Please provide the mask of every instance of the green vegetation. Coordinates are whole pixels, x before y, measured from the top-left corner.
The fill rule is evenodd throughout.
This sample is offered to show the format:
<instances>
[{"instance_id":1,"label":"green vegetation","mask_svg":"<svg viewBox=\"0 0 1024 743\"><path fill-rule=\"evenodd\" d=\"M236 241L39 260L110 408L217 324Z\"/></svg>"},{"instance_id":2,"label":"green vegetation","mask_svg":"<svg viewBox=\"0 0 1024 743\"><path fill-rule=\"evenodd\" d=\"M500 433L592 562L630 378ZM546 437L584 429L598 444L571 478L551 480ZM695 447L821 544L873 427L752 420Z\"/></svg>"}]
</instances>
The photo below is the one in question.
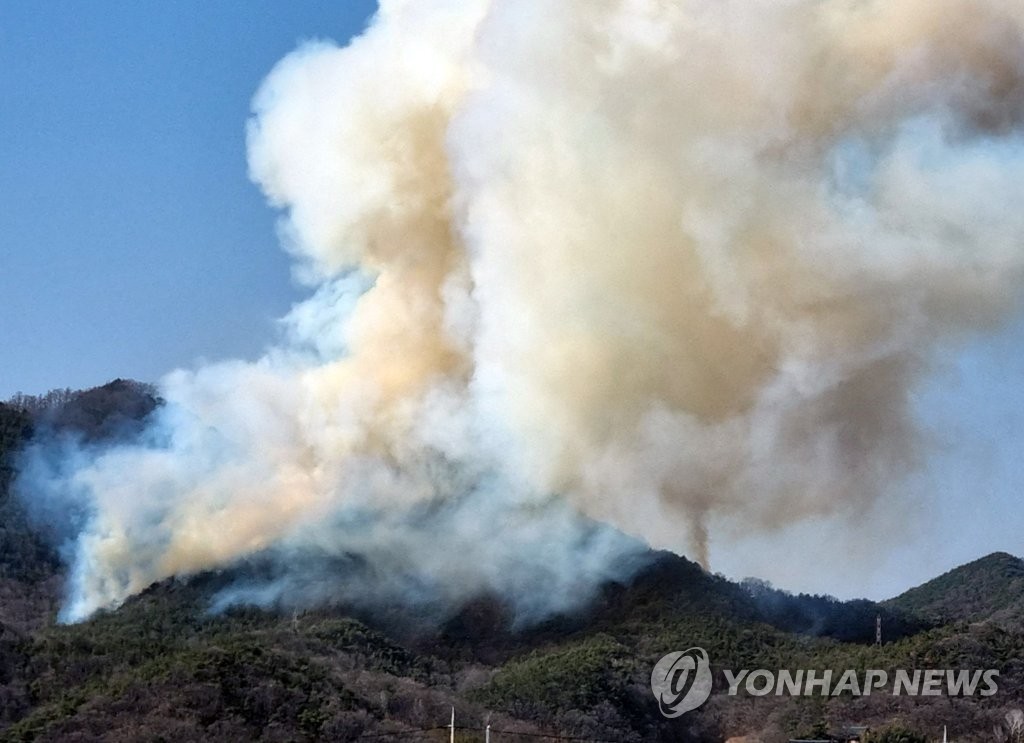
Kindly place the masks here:
<instances>
[{"instance_id":1,"label":"green vegetation","mask_svg":"<svg viewBox=\"0 0 1024 743\"><path fill-rule=\"evenodd\" d=\"M147 387L120 381L87 393L68 393L0 406L0 741L177 740L446 740L445 726L455 705L460 725L478 730L490 721L501 742L518 740L513 733L558 733L582 738L624 741L719 741L734 735L757 735L763 743L782 743L795 735L819 735L851 725L871 725L870 743L917 743L938 738L945 723L956 741L988 741L1014 708L1024 706L1024 631L1017 620L1024 608L1024 563L1011 555L995 554L953 571L882 605L784 593L758 580L735 584L675 555L652 553L650 563L627 583L609 585L587 610L517 632L499 597L478 597L440 627L394 623L395 610L356 620L342 608L294 614L241 609L214 616L207 611L213 594L232 580L230 571L158 583L117 610L68 627L53 622L60 581L58 562L9 491L18 449L40 428L66 430L85 437L126 436L159 403ZM997 697L897 699L888 694L831 697L725 696L721 669L831 669L836 678L845 669L994 668L1001 672ZM648 688L651 668L665 653L694 646L706 648L715 670L716 691L706 705L676 721L661 717ZM887 644L873 645L875 615L885 618ZM465 729L458 740L481 740L483 736Z\"/></svg>"},{"instance_id":2,"label":"green vegetation","mask_svg":"<svg viewBox=\"0 0 1024 743\"><path fill-rule=\"evenodd\" d=\"M980 621L992 619L1012 620L1020 618L1020 611L1024 606L1024 560L1006 553L998 552L954 569L887 602L888 606L941 622L956 621Z\"/></svg>"},{"instance_id":3,"label":"green vegetation","mask_svg":"<svg viewBox=\"0 0 1024 743\"><path fill-rule=\"evenodd\" d=\"M633 662L628 648L606 635L598 634L573 641L549 651L536 651L506 664L492 683L476 691L473 696L488 705L506 709L521 716L531 717L547 711L562 712L593 708L608 702L620 702L624 690L628 685Z\"/></svg>"}]
</instances>

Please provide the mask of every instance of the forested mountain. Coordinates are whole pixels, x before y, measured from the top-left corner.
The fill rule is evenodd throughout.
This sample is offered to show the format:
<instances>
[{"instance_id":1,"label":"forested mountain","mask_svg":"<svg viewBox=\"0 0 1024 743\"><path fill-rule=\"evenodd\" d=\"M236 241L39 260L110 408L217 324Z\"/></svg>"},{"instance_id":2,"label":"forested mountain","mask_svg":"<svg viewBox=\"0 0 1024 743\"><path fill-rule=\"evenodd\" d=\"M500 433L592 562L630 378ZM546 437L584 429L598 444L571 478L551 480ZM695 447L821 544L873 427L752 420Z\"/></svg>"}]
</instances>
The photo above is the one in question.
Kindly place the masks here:
<instances>
[{"instance_id":1,"label":"forested mountain","mask_svg":"<svg viewBox=\"0 0 1024 743\"><path fill-rule=\"evenodd\" d=\"M889 607L910 612L937 622L999 620L1019 620L1024 612L1024 560L1004 552L997 552L956 568L920 586L911 589L885 603Z\"/></svg>"},{"instance_id":2,"label":"forested mountain","mask_svg":"<svg viewBox=\"0 0 1024 743\"><path fill-rule=\"evenodd\" d=\"M455 706L459 741L483 741L483 727L490 723L493 741L557 740L556 734L590 741L721 741L734 736L772 743L856 725L873 727L877 741L891 725L909 732L903 740L940 739L945 724L956 741L992 741L1007 712L1024 704L1024 633L1013 622L995 621L1020 606L1022 562L999 553L959 568L881 605L866 601L843 602L826 596L791 595L755 579L736 584L670 553L651 553L645 567L626 582L609 583L584 611L517 628L499 596L478 596L437 626L394 611L379 615L342 607L294 613L236 609L217 615L209 611L213 594L256 563L157 584L113 612L102 612L82 624L63 626L54 621L62 580L55 547L42 540L9 488L18 449L44 429L101 441L106 437L133 435L160 402L151 388L121 379L94 390L0 406L0 740L90 741L189 740L448 740L446 725ZM991 697L857 697L726 696L719 670L720 669L844 669L989 668L1000 670L999 694ZM649 688L651 668L663 654L695 646L706 648L716 673L715 692L704 706L677 719L662 718ZM874 646L875 617L882 614L887 643Z\"/></svg>"},{"instance_id":3,"label":"forested mountain","mask_svg":"<svg viewBox=\"0 0 1024 743\"><path fill-rule=\"evenodd\" d=\"M10 494L10 486L14 473L14 455L32 433L31 417L24 410L0 403L0 579L41 579L53 573L57 566L55 556L29 525L24 509Z\"/></svg>"}]
</instances>

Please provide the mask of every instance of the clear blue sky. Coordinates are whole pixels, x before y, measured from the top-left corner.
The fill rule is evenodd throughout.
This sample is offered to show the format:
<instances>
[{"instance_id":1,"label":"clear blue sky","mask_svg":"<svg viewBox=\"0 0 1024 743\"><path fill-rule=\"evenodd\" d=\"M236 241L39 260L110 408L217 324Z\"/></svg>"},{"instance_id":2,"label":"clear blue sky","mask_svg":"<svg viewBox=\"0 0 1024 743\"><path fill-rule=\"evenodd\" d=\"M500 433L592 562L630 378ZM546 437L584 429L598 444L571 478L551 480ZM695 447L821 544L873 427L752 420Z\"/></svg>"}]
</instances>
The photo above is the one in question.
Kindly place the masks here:
<instances>
[{"instance_id":1,"label":"clear blue sky","mask_svg":"<svg viewBox=\"0 0 1024 743\"><path fill-rule=\"evenodd\" d=\"M304 39L327 37L342 42L363 29L376 4L369 0L168 0L108 0L70 1L4 0L0 7L0 401L19 391L38 393L54 387L88 387L121 375L153 382L169 370L202 358L253 357L275 337L274 322L299 296L275 233L275 216L247 176L244 129L253 93L272 65Z\"/></svg>"}]
</instances>

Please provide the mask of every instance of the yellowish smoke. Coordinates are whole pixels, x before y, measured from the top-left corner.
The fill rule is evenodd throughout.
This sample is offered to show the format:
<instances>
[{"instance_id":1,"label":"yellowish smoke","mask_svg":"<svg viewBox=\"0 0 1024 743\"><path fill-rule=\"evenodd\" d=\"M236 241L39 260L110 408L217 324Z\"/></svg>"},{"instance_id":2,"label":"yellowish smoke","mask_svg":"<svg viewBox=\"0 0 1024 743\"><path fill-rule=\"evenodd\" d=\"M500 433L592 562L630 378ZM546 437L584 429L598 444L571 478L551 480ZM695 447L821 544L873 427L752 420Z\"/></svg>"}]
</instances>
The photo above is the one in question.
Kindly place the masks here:
<instances>
[{"instance_id":1,"label":"yellowish smoke","mask_svg":"<svg viewBox=\"0 0 1024 743\"><path fill-rule=\"evenodd\" d=\"M349 47L309 44L279 63L256 98L248 137L252 174L273 204L286 210L281 233L303 279L319 289L287 318L288 341L256 363L220 364L165 379L162 445L121 447L87 461L53 487L83 493L93 515L78 537L71 619L118 603L155 580L218 566L281 544L381 553L404 551L443 585L502 586L488 531L516 530L555 495L583 514L653 543L705 559L715 528L769 530L807 518L848 516L887 494L926 455L909 400L939 346L994 327L1016 307L1024 258L1024 6L1014 0L390 0ZM485 476L501 484L471 502L501 501L495 522L477 536L458 518L449 525L469 555L444 561L416 538L415 524L394 525L393 516L456 503ZM363 541L325 526L353 512L373 513ZM575 544L546 558L577 570ZM622 552L587 552L589 561L615 560Z\"/></svg>"}]
</instances>

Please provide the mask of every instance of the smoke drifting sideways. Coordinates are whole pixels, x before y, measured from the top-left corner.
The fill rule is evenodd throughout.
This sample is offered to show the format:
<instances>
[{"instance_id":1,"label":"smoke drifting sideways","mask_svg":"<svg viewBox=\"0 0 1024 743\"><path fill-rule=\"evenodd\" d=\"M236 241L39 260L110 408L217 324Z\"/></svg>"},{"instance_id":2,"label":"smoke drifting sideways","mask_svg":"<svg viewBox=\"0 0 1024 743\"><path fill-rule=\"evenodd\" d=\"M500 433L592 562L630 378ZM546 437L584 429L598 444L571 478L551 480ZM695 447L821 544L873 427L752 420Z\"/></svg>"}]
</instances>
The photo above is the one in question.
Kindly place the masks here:
<instances>
[{"instance_id":1,"label":"smoke drifting sideways","mask_svg":"<svg viewBox=\"0 0 1024 743\"><path fill-rule=\"evenodd\" d=\"M909 403L940 351L999 326L1018 310L1024 255L1024 8L1014 0L564 0L385 0L366 32L345 47L308 43L279 63L256 96L248 134L251 175L282 211L281 235L312 295L283 320L283 340L257 361L220 363L170 374L160 385L166 402L143 441L100 448L35 449L18 484L27 501L69 518L70 591L62 617L71 622L120 603L153 582L268 556L276 566L270 579L231 586L219 601L270 605L351 600L443 605L489 590L505 597L527 619L576 606L601 582L633 569L645 545L671 548L707 562L709 538L776 530L807 519L856 519L876 502L899 497L899 483L928 459L928 445ZM358 582L316 567L354 560L361 566Z\"/></svg>"}]
</instances>

